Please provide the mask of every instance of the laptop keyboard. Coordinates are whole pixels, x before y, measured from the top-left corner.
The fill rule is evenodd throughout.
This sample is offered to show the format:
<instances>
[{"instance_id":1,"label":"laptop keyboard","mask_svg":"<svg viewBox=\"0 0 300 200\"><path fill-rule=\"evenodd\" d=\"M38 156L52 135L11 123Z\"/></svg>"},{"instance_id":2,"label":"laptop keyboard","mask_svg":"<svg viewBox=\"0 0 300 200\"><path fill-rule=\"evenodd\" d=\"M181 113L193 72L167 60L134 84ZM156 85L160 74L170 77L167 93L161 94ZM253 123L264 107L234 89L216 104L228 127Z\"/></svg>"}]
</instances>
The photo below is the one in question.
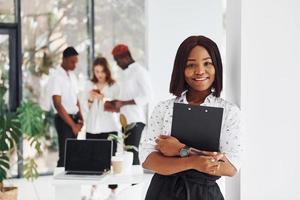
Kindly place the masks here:
<instances>
[{"instance_id":1,"label":"laptop keyboard","mask_svg":"<svg viewBox=\"0 0 300 200\"><path fill-rule=\"evenodd\" d=\"M98 176L103 174L103 172L66 172L66 174L71 175L94 175Z\"/></svg>"}]
</instances>

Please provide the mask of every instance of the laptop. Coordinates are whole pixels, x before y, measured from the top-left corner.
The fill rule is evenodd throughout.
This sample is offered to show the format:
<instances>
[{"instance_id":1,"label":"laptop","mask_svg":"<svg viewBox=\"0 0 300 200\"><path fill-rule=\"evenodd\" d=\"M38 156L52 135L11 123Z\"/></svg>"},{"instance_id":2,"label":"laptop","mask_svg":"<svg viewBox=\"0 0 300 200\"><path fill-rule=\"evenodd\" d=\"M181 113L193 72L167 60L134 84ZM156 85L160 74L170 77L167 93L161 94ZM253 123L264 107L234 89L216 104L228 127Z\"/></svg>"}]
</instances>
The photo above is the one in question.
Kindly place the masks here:
<instances>
[{"instance_id":1,"label":"laptop","mask_svg":"<svg viewBox=\"0 0 300 200\"><path fill-rule=\"evenodd\" d=\"M191 147L195 148L199 150L212 151L219 151L219 145L223 113L223 108L217 107L200 106L178 103L174 103L172 124L171 135L176 138L181 142Z\"/></svg>"},{"instance_id":2,"label":"laptop","mask_svg":"<svg viewBox=\"0 0 300 200\"><path fill-rule=\"evenodd\" d=\"M112 141L108 140L96 139L89 139L83 140L71 139L67 139L65 147L65 171L62 173L55 176L56 179L60 179L77 178L83 177L85 179L96 177L106 174L110 171L111 166L112 150Z\"/></svg>"}]
</instances>

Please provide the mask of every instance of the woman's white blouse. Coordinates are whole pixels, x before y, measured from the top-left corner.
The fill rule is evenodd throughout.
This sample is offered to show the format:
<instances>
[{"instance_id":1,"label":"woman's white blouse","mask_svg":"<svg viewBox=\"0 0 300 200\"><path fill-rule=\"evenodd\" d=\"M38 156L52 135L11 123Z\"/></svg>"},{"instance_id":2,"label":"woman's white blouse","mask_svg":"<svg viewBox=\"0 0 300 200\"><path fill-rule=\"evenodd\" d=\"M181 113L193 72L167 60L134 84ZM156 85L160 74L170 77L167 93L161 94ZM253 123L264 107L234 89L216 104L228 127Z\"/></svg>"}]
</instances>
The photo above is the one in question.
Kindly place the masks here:
<instances>
[{"instance_id":1,"label":"woman's white blouse","mask_svg":"<svg viewBox=\"0 0 300 200\"><path fill-rule=\"evenodd\" d=\"M238 107L231 103L226 101L221 98L216 97L211 94L205 100L200 106L220 107L224 108L222 124L221 132L220 137L220 151L224 153L230 162L234 165L237 170L239 170L241 162L241 153L242 149L241 142L241 120L240 111ZM151 152L155 151L154 147L155 143L155 139L160 135L171 135L172 117L173 111L173 107L174 103L182 103L187 104L185 92L181 97L175 98L160 102L154 109L149 122L148 134L145 138L142 143L143 151L143 156L142 160L144 161Z\"/></svg>"},{"instance_id":2,"label":"woman's white blouse","mask_svg":"<svg viewBox=\"0 0 300 200\"><path fill-rule=\"evenodd\" d=\"M88 102L89 92L96 87L95 86L92 82L91 82L87 84L86 89L86 97L85 102L87 109L87 114L85 122L86 122L86 132L94 134L98 133L111 132L120 131L121 127L119 121L119 114L117 113L104 111L104 101L100 101L95 100L90 107L89 109L88 106ZM107 85L103 88L101 92L104 96L104 100L106 99L109 100L115 99L118 97L119 93L119 87L117 83L112 84L114 85Z\"/></svg>"}]
</instances>

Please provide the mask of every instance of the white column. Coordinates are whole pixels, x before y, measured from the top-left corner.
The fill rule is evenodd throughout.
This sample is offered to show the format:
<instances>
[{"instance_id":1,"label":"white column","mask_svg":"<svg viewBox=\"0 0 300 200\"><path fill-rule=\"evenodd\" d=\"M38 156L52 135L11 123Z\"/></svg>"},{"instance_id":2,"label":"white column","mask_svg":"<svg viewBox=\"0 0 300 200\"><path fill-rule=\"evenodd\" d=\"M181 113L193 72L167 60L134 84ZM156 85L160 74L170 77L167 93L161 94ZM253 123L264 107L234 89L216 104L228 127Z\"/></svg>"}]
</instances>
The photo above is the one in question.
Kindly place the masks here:
<instances>
[{"instance_id":1,"label":"white column","mask_svg":"<svg viewBox=\"0 0 300 200\"><path fill-rule=\"evenodd\" d=\"M241 179L241 200L267 200L300 199L299 184L300 186L300 161L299 156L300 126L299 119L300 108L299 104L300 100L299 90L300 80L300 66L299 62L300 54L300 14L299 10L300 6L300 1L296 0L242 0L242 58L241 62L242 70L242 87L241 104L244 112L245 122L245 145L244 158Z\"/></svg>"},{"instance_id":2,"label":"white column","mask_svg":"<svg viewBox=\"0 0 300 200\"><path fill-rule=\"evenodd\" d=\"M234 0L227 0L226 16L226 20L225 24L226 28L226 57L225 78L226 82L225 93L226 96L225 99L241 107L241 2ZM233 177L227 177L225 180L225 199L236 200L240 200L240 172Z\"/></svg>"}]
</instances>

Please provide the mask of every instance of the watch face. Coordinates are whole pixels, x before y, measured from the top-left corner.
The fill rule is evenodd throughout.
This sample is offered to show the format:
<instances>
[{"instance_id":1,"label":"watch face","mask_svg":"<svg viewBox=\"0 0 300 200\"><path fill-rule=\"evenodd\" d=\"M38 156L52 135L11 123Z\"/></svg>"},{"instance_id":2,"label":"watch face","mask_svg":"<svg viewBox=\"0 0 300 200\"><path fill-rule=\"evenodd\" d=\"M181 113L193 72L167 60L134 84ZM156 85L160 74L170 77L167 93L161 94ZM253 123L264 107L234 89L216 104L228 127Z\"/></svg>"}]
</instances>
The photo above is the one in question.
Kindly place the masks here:
<instances>
[{"instance_id":1,"label":"watch face","mask_svg":"<svg viewBox=\"0 0 300 200\"><path fill-rule=\"evenodd\" d=\"M189 154L189 150L184 148L180 150L180 156L183 157L187 157Z\"/></svg>"}]
</instances>

